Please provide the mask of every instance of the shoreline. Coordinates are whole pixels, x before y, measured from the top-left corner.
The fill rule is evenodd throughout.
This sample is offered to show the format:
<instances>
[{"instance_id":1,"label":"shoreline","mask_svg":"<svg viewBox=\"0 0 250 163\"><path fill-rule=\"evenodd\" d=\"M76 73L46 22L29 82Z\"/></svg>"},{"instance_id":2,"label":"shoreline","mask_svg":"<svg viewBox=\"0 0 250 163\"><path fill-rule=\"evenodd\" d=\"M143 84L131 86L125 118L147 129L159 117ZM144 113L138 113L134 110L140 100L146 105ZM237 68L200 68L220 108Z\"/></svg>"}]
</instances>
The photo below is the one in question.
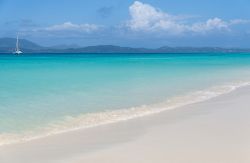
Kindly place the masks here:
<instances>
[{"instance_id":1,"label":"shoreline","mask_svg":"<svg viewBox=\"0 0 250 163\"><path fill-rule=\"evenodd\" d=\"M8 163L51 162L65 163L70 162L92 162L96 163L129 162L138 162L140 161L148 163L155 162L190 162L194 163L203 162L241 163L249 162L250 158L248 155L250 151L250 111L247 106L250 105L249 99L250 97L250 86L245 86L230 92L205 101L183 106L178 109L164 111L159 114L153 114L146 116L107 125L99 126L93 128L83 129L42 138L21 143L3 146L0 147L0 162Z\"/></svg>"},{"instance_id":2,"label":"shoreline","mask_svg":"<svg viewBox=\"0 0 250 163\"><path fill-rule=\"evenodd\" d=\"M38 130L38 132L29 132L26 134L12 134L0 135L0 139L6 142L0 142L0 146L12 145L26 142L61 134L70 132L74 132L78 130L82 130L115 123L132 120L137 118L141 118L149 116L170 110L181 108L187 105L193 104L209 100L229 93L236 90L250 85L250 82L241 82L237 82L229 83L212 87L205 89L192 92L185 95L173 97L163 102L149 105L145 105L134 107L133 108L116 110L105 112L94 113L81 115L76 117L68 117L66 121L51 124L51 125L46 127L46 129L42 130ZM50 127L53 126L53 128Z\"/></svg>"}]
</instances>

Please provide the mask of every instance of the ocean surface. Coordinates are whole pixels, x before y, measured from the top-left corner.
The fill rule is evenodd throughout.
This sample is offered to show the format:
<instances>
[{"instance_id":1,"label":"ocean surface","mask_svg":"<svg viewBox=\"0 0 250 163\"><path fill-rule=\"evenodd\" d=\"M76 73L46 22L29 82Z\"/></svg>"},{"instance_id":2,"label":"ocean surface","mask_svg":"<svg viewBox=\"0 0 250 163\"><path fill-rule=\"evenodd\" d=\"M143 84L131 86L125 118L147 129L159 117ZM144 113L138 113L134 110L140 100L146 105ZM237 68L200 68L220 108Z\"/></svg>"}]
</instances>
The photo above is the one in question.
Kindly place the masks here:
<instances>
[{"instance_id":1,"label":"ocean surface","mask_svg":"<svg viewBox=\"0 0 250 163\"><path fill-rule=\"evenodd\" d=\"M53 134L111 123L147 115L160 112L165 110L174 109L180 106L204 100L223 94L227 93L241 86L249 85L250 81L250 54L205 53L203 54L63 54L59 55L51 54L26 54L20 56L8 55L0 55L0 145L33 139Z\"/></svg>"}]
</instances>

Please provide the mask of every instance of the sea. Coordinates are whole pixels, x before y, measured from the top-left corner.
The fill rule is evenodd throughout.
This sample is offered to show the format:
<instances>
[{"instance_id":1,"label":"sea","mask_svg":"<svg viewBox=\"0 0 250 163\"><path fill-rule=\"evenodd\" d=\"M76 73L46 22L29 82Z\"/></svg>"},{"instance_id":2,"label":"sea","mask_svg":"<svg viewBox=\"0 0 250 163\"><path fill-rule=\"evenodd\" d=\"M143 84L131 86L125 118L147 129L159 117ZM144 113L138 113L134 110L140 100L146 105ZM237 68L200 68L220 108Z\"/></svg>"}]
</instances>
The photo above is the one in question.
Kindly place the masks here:
<instances>
[{"instance_id":1,"label":"sea","mask_svg":"<svg viewBox=\"0 0 250 163\"><path fill-rule=\"evenodd\" d=\"M250 84L250 53L194 53L180 54L175 54L24 54L17 56L10 54L0 55L0 145L22 142L40 138L55 134L119 122L150 115L165 111L169 111L173 109L179 109L185 105L207 100L232 91L240 87L246 86Z\"/></svg>"}]
</instances>

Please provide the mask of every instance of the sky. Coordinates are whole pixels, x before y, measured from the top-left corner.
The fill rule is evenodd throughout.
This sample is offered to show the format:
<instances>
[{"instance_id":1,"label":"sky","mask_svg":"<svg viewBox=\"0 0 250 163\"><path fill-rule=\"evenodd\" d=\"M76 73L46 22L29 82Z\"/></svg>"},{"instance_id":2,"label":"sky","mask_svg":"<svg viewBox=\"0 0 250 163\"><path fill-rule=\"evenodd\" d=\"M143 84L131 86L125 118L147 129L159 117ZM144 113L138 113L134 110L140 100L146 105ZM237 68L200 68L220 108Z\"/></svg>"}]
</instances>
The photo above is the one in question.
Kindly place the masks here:
<instances>
[{"instance_id":1,"label":"sky","mask_svg":"<svg viewBox=\"0 0 250 163\"><path fill-rule=\"evenodd\" d=\"M14 37L18 34L20 38L28 39L44 46L65 45L77 44L81 46L100 45L114 45L136 47L143 47L154 48L164 46L192 46L199 47L203 46L230 47L250 48L250 0L148 0L82 0L0 0L0 37Z\"/></svg>"}]
</instances>

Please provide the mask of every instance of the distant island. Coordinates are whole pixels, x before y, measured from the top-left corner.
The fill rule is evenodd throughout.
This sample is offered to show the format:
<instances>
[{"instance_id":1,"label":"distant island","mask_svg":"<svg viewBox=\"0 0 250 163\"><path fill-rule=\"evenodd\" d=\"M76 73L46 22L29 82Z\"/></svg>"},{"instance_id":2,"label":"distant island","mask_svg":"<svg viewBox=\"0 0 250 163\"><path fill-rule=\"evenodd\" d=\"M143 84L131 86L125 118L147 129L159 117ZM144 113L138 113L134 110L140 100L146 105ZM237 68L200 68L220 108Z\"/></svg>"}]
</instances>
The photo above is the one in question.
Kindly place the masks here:
<instances>
[{"instance_id":1,"label":"distant island","mask_svg":"<svg viewBox=\"0 0 250 163\"><path fill-rule=\"evenodd\" d=\"M23 52L26 53L206 53L215 52L213 53L220 52L227 53L246 52L250 52L250 49L238 48L232 48L210 47L173 47L165 46L158 48L153 49L147 48L139 48L125 47L110 45L101 45L93 46L81 47L77 45L71 45L73 46L67 45L63 46L57 45L59 46L45 47L37 44L31 41L24 39L20 39L20 46ZM11 53L14 51L16 40L15 38L0 38L0 54Z\"/></svg>"}]
</instances>

